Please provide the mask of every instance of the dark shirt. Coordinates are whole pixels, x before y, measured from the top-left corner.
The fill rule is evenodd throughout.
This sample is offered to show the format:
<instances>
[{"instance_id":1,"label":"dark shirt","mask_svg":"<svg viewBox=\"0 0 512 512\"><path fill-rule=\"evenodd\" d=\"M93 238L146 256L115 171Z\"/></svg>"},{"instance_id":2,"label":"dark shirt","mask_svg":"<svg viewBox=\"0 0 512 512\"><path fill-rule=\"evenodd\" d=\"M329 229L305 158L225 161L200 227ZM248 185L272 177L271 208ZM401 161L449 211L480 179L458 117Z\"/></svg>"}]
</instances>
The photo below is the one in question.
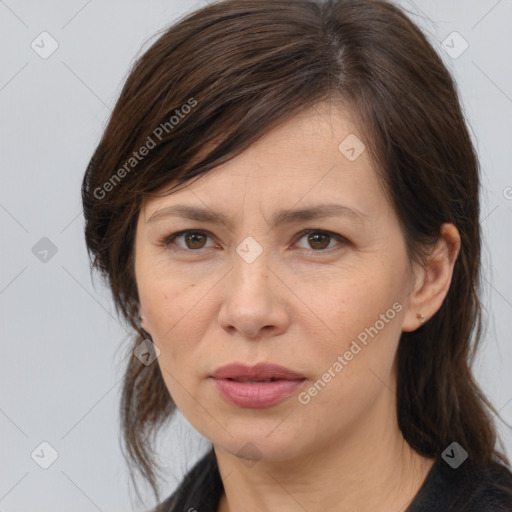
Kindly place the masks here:
<instances>
[{"instance_id":1,"label":"dark shirt","mask_svg":"<svg viewBox=\"0 0 512 512\"><path fill-rule=\"evenodd\" d=\"M441 458L437 457L424 482L410 505L404 512L512 512L512 473L503 465L497 462L491 462L484 466L473 466L468 459L455 470ZM217 512L220 498L223 492L223 486L213 447L188 473L176 491L166 500L155 508L153 512Z\"/></svg>"}]
</instances>

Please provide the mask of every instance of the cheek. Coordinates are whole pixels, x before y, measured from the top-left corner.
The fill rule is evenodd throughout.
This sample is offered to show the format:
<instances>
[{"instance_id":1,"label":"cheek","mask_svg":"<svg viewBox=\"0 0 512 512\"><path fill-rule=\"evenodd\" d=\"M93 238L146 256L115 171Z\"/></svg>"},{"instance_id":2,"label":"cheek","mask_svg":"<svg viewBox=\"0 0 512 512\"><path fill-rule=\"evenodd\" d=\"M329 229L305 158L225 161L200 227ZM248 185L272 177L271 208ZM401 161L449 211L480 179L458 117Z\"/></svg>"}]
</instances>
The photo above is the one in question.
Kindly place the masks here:
<instances>
[{"instance_id":1,"label":"cheek","mask_svg":"<svg viewBox=\"0 0 512 512\"><path fill-rule=\"evenodd\" d=\"M151 335L154 342L160 350L179 357L179 346L185 344L190 348L190 343L194 338L194 332L199 326L197 310L200 306L200 297L198 288L195 283L181 283L176 279L165 278L158 276L147 275L138 280L139 300L146 319L147 330ZM183 338L184 328L187 334L186 339Z\"/></svg>"},{"instance_id":2,"label":"cheek","mask_svg":"<svg viewBox=\"0 0 512 512\"><path fill-rule=\"evenodd\" d=\"M349 341L378 322L378 329L383 331L381 323L384 321L387 331L390 324L399 324L399 305L393 308L393 304L398 303L402 306L406 281L391 269L382 267L376 262L371 268L350 272L345 272L341 283L332 285L321 297L316 290L316 308L322 315L331 331L335 333L334 337ZM383 321L380 316L384 315Z\"/></svg>"},{"instance_id":3,"label":"cheek","mask_svg":"<svg viewBox=\"0 0 512 512\"><path fill-rule=\"evenodd\" d=\"M376 385L381 388L382 382L390 381L393 362L401 332L402 317L405 311L404 303L408 280L399 257L395 266L376 261L362 271L346 272L343 283L330 285L322 305L319 295L315 293L316 301L316 310L321 312L321 318L329 328L330 334L316 345L317 371L320 378L329 371L336 374L332 388L342 387L347 400L351 400L350 395L360 396L359 390ZM329 375L325 375L325 380L329 380ZM338 361L337 371L334 367ZM340 363L339 356L343 359Z\"/></svg>"},{"instance_id":4,"label":"cheek","mask_svg":"<svg viewBox=\"0 0 512 512\"><path fill-rule=\"evenodd\" d=\"M190 393L195 394L196 381L193 369L200 358L199 350L205 327L204 321L207 314L204 308L208 304L200 300L205 292L201 293L200 287L194 283L186 284L177 284L176 280L162 279L141 281L139 297L144 309L148 330L154 343L161 352L157 360L167 389L180 410L194 411L194 401L190 402Z\"/></svg>"},{"instance_id":5,"label":"cheek","mask_svg":"<svg viewBox=\"0 0 512 512\"><path fill-rule=\"evenodd\" d=\"M338 307L330 306L330 322L336 335L324 340L318 340L315 350L309 349L315 374L301 397L301 402L310 417L323 418L320 427L323 431L342 431L372 407L379 396L386 396L394 387L393 364L401 331L401 320L404 309L400 301L394 300L395 296L387 288L373 288L372 293L355 291L344 297L339 295ZM331 411L327 418L325 414L326 410ZM393 395L388 398L392 401Z\"/></svg>"}]
</instances>

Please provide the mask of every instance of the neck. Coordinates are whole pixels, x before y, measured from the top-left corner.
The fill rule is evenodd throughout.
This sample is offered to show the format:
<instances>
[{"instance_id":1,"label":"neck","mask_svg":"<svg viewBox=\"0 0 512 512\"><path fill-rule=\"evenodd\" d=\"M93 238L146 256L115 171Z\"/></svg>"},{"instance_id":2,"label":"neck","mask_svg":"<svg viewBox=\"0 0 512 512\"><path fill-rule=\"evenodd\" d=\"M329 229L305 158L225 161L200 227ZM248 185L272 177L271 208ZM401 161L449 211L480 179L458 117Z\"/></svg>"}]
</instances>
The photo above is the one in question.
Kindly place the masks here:
<instances>
[{"instance_id":1,"label":"neck","mask_svg":"<svg viewBox=\"0 0 512 512\"><path fill-rule=\"evenodd\" d=\"M214 448L224 486L224 493L220 501L219 512L233 512L241 510L248 512L268 512L279 510L283 512L316 511L329 512L368 511L393 512L406 509L420 488L434 462L417 454L404 440L398 427L395 410L388 402L381 405L387 408L388 421L382 422L383 410L372 410L369 417L350 432L343 431L336 439L327 439L303 450L295 457L277 461L260 460L250 467L234 455L219 447Z\"/></svg>"}]
</instances>

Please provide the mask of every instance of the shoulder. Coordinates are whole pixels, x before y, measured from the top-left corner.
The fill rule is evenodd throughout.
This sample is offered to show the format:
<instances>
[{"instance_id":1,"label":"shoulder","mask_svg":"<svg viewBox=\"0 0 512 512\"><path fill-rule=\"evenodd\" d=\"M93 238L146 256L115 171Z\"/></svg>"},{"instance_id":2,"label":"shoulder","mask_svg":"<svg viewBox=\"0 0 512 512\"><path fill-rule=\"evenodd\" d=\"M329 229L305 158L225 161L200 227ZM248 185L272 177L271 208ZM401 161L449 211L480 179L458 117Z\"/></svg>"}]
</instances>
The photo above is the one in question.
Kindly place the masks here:
<instances>
[{"instance_id":1,"label":"shoulder","mask_svg":"<svg viewBox=\"0 0 512 512\"><path fill-rule=\"evenodd\" d=\"M500 463L496 462L490 462L486 466L474 469L470 474L467 485L467 490L471 492L473 496L473 503L467 511L509 512L512 512L512 474L508 468Z\"/></svg>"},{"instance_id":2,"label":"shoulder","mask_svg":"<svg viewBox=\"0 0 512 512\"><path fill-rule=\"evenodd\" d=\"M205 512L216 512L223 489L222 480L218 468L215 454L212 448L199 460L185 476L183 480L178 487L169 498L155 507L151 512L192 512L196 511Z\"/></svg>"},{"instance_id":3,"label":"shoulder","mask_svg":"<svg viewBox=\"0 0 512 512\"><path fill-rule=\"evenodd\" d=\"M423 485L406 512L426 512L431 510L457 512L512 512L512 474L509 468L499 462L491 461L485 464L472 464L469 459L457 468L452 468L440 456L435 462Z\"/></svg>"}]
</instances>

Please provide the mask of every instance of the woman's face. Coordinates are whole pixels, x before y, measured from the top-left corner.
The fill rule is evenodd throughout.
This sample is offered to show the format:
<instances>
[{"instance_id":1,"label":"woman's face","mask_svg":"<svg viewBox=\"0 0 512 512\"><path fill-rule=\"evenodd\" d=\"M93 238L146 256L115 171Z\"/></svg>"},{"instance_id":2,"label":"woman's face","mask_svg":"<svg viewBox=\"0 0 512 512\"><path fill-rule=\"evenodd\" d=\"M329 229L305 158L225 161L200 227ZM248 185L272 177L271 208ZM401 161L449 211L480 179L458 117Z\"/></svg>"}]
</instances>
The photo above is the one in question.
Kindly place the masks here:
<instances>
[{"instance_id":1,"label":"woman's face","mask_svg":"<svg viewBox=\"0 0 512 512\"><path fill-rule=\"evenodd\" d=\"M187 421L216 446L234 454L252 449L254 458L285 460L342 443L357 435L370 435L385 425L395 427L395 354L402 329L414 313L408 309L408 297L415 284L399 222L378 183L376 173L352 123L343 112L320 105L275 129L239 156L166 197L152 198L144 204L136 226L135 269L144 327L160 351L157 361L170 394ZM280 379L278 383L239 383L212 377L218 369L234 362L251 367L261 362L280 365L299 375L303 380ZM196 221L184 208L202 212ZM172 233L189 231L171 241ZM272 376L264 372L256 381ZM174 213L164 210L179 205Z\"/></svg>"}]
</instances>

